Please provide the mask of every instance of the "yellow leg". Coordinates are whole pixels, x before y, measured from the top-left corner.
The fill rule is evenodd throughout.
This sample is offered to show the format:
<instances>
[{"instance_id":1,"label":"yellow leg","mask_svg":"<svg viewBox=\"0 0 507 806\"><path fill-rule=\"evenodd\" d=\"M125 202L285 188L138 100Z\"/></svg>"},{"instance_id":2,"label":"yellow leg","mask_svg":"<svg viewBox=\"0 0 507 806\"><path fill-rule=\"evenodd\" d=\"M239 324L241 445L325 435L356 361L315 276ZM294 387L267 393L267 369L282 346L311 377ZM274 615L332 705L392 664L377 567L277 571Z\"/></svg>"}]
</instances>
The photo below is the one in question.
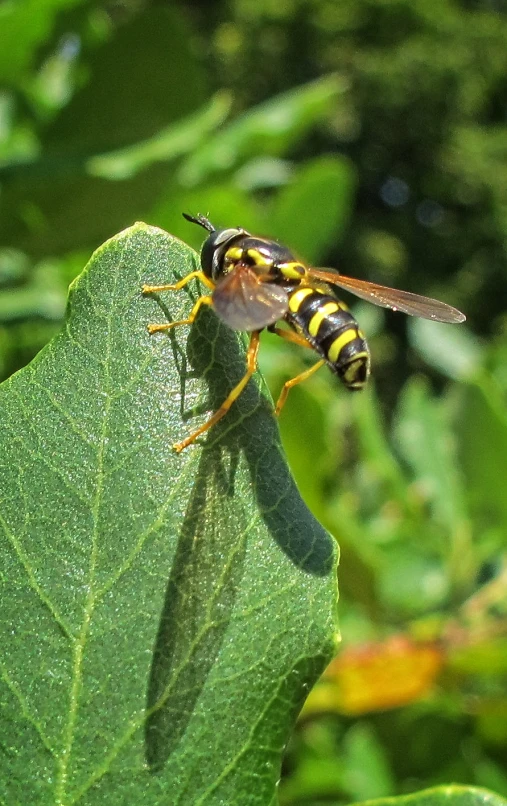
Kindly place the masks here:
<instances>
[{"instance_id":1,"label":"yellow leg","mask_svg":"<svg viewBox=\"0 0 507 806\"><path fill-rule=\"evenodd\" d=\"M288 341L310 349L313 349L312 345L302 336L298 334L291 331L275 327L273 326L268 328L269 332L273 333L279 336Z\"/></svg>"},{"instance_id":2,"label":"yellow leg","mask_svg":"<svg viewBox=\"0 0 507 806\"><path fill-rule=\"evenodd\" d=\"M188 284L193 279L197 278L207 287L212 290L214 289L215 285L203 272L201 269L190 273L179 281L177 283L153 286L151 285L143 285L142 290L143 293L156 293L168 290L179 290Z\"/></svg>"},{"instance_id":3,"label":"yellow leg","mask_svg":"<svg viewBox=\"0 0 507 806\"><path fill-rule=\"evenodd\" d=\"M321 359L313 366L285 383L282 389L274 411L277 417L279 415L282 408L285 403L290 389L296 385L304 381L312 375L326 363L324 359Z\"/></svg>"},{"instance_id":4,"label":"yellow leg","mask_svg":"<svg viewBox=\"0 0 507 806\"><path fill-rule=\"evenodd\" d=\"M276 405L275 412L276 417L280 414L282 408L285 403L290 389L294 386L304 381L325 364L325 360L321 359L312 367L285 383L283 387ZM288 341L313 350L312 345L301 335L285 329L270 326L269 330L279 336Z\"/></svg>"},{"instance_id":5,"label":"yellow leg","mask_svg":"<svg viewBox=\"0 0 507 806\"><path fill-rule=\"evenodd\" d=\"M179 453L195 441L200 436L221 420L229 410L233 404L239 397L257 368L257 359L259 347L259 331L255 331L251 333L249 346L247 352L246 361L247 369L245 374L241 380L229 394L218 410L199 428L183 441L174 445L174 450Z\"/></svg>"},{"instance_id":6,"label":"yellow leg","mask_svg":"<svg viewBox=\"0 0 507 806\"><path fill-rule=\"evenodd\" d=\"M150 334L157 332L168 330L181 325L192 324L196 317L198 312L202 305L212 305L212 297L210 296L202 295L196 302L188 318L187 319L174 322L159 324L149 324L147 327Z\"/></svg>"}]
</instances>

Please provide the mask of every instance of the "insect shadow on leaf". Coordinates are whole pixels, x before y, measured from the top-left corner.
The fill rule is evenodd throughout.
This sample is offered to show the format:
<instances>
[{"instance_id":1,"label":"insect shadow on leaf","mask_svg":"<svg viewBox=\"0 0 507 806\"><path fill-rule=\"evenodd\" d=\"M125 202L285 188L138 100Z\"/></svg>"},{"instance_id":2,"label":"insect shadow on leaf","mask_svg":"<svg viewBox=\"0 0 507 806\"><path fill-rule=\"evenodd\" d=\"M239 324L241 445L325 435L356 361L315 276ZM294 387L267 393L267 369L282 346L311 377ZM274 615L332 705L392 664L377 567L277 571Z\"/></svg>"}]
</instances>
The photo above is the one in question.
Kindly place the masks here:
<instances>
[{"instance_id":1,"label":"insect shadow on leaf","mask_svg":"<svg viewBox=\"0 0 507 806\"><path fill-rule=\"evenodd\" d=\"M169 580L154 653L147 699L148 716L145 733L147 762L154 773L160 770L179 743L222 645L242 578L252 516L246 501L244 509L235 491L236 472L243 457L246 462L258 511L274 542L299 569L308 574L326 576L334 572L335 543L311 514L302 500L284 458L272 406L252 379L229 413L204 438L189 504L183 522ZM203 310L189 333L187 344L188 362L196 376L204 379L208 386L207 408L215 410L244 373L245 359L237 334L222 324L211 310Z\"/></svg>"}]
</instances>

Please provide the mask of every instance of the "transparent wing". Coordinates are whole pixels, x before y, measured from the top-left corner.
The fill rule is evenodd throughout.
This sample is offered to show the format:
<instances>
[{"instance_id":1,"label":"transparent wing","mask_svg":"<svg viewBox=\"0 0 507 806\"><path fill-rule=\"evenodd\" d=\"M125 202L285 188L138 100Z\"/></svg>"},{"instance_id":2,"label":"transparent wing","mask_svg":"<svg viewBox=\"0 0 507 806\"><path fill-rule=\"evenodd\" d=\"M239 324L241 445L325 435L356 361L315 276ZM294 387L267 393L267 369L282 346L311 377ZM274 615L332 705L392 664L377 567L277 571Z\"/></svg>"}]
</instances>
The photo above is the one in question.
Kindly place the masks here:
<instances>
[{"instance_id":1,"label":"transparent wing","mask_svg":"<svg viewBox=\"0 0 507 806\"><path fill-rule=\"evenodd\" d=\"M342 275L336 272L331 272L311 268L309 272L311 277L340 287L363 299L376 305L418 317L448 323L459 323L465 321L465 315L455 308L437 300L427 297Z\"/></svg>"},{"instance_id":2,"label":"transparent wing","mask_svg":"<svg viewBox=\"0 0 507 806\"><path fill-rule=\"evenodd\" d=\"M213 293L213 307L221 319L232 329L249 331L258 330L274 323L283 317L288 308L288 296L286 291L283 287L264 282L248 267L240 264L235 267L231 273L220 279Z\"/></svg>"}]
</instances>

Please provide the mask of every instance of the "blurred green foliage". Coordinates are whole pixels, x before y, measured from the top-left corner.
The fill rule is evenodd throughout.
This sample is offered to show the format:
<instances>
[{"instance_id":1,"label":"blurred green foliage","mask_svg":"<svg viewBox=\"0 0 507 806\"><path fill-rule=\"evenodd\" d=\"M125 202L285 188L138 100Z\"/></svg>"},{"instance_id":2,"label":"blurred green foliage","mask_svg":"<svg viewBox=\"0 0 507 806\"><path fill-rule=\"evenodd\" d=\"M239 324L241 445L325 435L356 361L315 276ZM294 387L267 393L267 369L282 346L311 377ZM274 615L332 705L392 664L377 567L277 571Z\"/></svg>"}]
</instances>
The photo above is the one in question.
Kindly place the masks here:
<instances>
[{"instance_id":1,"label":"blurred green foliage","mask_svg":"<svg viewBox=\"0 0 507 806\"><path fill-rule=\"evenodd\" d=\"M458 624L461 641L437 686L424 700L399 710L352 718L337 714L303 721L288 751L284 803L336 803L402 793L449 780L489 787L507 796L507 611L504 580L507 526L507 257L507 4L502 0L232 0L214 3L151 3L140 0L98 5L87 0L10 1L0 7L0 373L5 377L30 360L60 326L68 284L101 241L140 218L163 227L199 249L202 233L181 219L181 211L209 213L213 221L281 238L310 262L338 267L346 273L438 297L466 311L468 325L454 328L410 319L358 303L354 308L373 349L373 381L367 393L348 397L325 370L292 392L279 422L290 463L309 507L341 543L342 630L346 646L383 638L398 630L436 639ZM312 358L266 334L260 363L274 392Z\"/></svg>"}]
</instances>

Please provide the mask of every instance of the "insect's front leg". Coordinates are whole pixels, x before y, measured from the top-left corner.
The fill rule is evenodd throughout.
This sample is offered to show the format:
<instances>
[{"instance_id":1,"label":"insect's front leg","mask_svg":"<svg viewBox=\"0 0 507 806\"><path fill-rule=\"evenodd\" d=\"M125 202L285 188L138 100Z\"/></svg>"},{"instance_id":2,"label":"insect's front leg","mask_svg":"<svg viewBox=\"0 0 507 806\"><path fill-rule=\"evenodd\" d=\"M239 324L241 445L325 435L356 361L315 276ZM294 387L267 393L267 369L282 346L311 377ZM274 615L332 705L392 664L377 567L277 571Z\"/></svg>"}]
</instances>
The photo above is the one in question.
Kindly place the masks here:
<instances>
[{"instance_id":1,"label":"insect's front leg","mask_svg":"<svg viewBox=\"0 0 507 806\"><path fill-rule=\"evenodd\" d=\"M155 285L148 285L146 284L142 286L142 292L146 294L162 292L168 290L179 290L184 287L193 279L198 279L207 287L212 291L216 285L207 277L202 270L196 270L187 275L179 281L173 284Z\"/></svg>"},{"instance_id":2,"label":"insect's front leg","mask_svg":"<svg viewBox=\"0 0 507 806\"><path fill-rule=\"evenodd\" d=\"M168 330L181 325L189 325L193 323L200 309L204 305L212 305L213 303L212 297L208 295L203 295L197 300L190 313L187 319L181 320L174 322L159 324L150 324L147 326L150 334L163 331Z\"/></svg>"},{"instance_id":3,"label":"insect's front leg","mask_svg":"<svg viewBox=\"0 0 507 806\"><path fill-rule=\"evenodd\" d=\"M155 286L144 284L141 291L146 294L151 293L156 293L169 290L173 291L183 289L192 279L198 279L207 287L213 291L216 285L206 276L201 269L191 272L176 283ZM209 295L202 295L196 302L188 318L175 322L160 324L152 324L148 325L148 330L151 334L171 329L180 325L189 325L193 323L202 305L212 305L212 297Z\"/></svg>"}]
</instances>

